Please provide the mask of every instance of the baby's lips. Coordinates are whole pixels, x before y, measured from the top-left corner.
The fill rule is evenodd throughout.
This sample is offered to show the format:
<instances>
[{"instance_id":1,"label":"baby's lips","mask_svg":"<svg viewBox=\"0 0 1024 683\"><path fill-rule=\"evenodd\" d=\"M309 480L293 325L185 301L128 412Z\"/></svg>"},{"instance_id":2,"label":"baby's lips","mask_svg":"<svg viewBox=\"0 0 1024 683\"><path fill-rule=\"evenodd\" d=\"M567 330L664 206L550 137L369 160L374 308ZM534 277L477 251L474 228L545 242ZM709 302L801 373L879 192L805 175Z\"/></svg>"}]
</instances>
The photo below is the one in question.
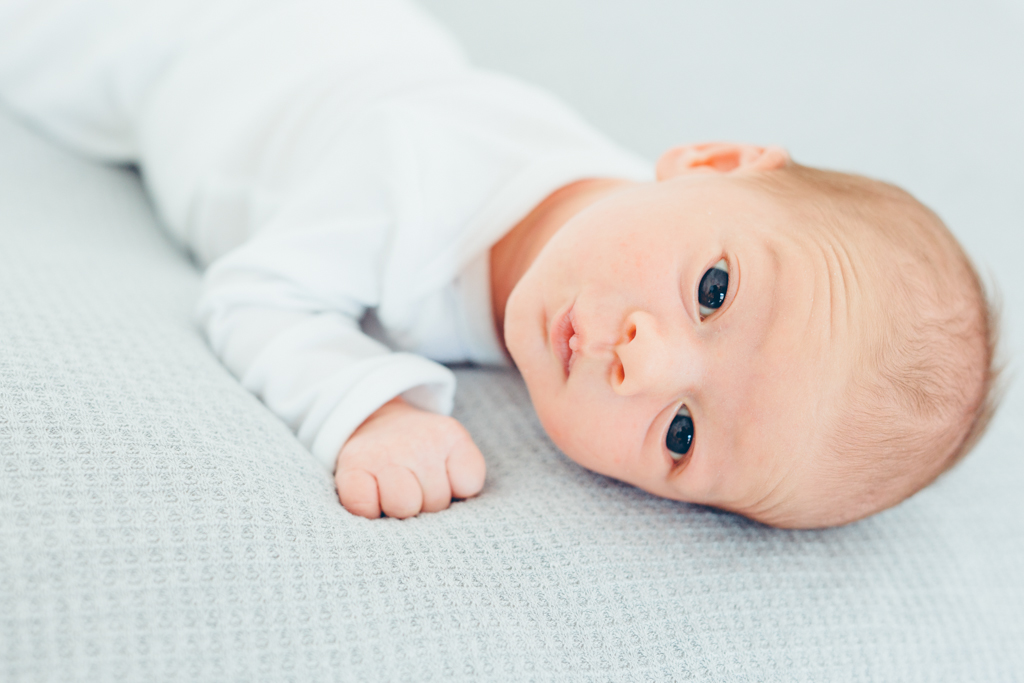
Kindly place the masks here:
<instances>
[{"instance_id":1,"label":"baby's lips","mask_svg":"<svg viewBox=\"0 0 1024 683\"><path fill-rule=\"evenodd\" d=\"M573 333L568 342L568 346L570 353L567 365L567 374L571 372L576 360L578 356L578 352L582 347L581 337L575 328L575 324L571 322L573 329Z\"/></svg>"},{"instance_id":2,"label":"baby's lips","mask_svg":"<svg viewBox=\"0 0 1024 683\"><path fill-rule=\"evenodd\" d=\"M572 322L573 305L571 303L564 311L557 314L553 322L550 335L550 343L552 349L562 366L565 378L568 378L574 349L570 347L570 340L576 337L576 332Z\"/></svg>"}]
</instances>

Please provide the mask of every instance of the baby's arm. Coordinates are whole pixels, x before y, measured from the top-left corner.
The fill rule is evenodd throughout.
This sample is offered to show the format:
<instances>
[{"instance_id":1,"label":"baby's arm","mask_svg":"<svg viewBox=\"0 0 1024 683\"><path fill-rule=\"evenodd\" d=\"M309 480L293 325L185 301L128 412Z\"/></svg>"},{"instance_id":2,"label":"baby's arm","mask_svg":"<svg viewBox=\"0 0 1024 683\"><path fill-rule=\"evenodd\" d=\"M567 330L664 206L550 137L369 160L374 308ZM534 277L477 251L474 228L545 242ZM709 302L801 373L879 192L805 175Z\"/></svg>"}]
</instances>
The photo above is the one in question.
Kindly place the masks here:
<instances>
[{"instance_id":1,"label":"baby's arm","mask_svg":"<svg viewBox=\"0 0 1024 683\"><path fill-rule=\"evenodd\" d=\"M329 468L335 468L340 500L350 512L373 518L383 513L399 518L446 508L453 497L469 497L481 490L485 470L484 459L464 428L449 416L455 381L450 369L412 353L397 353L361 332L358 322L366 308L378 300L375 249L359 244L360 238L374 242L386 238L386 225L365 224L345 231L337 225L325 230L298 228L302 223L289 221L290 230L262 234L219 261L207 273L198 313L214 351L242 382L295 431L301 441Z\"/></svg>"},{"instance_id":2,"label":"baby's arm","mask_svg":"<svg viewBox=\"0 0 1024 683\"><path fill-rule=\"evenodd\" d=\"M446 509L453 498L466 498L478 494L483 486L486 468L483 456L464 427L453 418L420 410L397 397L374 412L351 436L338 455L335 478L340 501L350 513L376 519L383 513L391 517L403 518Z\"/></svg>"}]
</instances>

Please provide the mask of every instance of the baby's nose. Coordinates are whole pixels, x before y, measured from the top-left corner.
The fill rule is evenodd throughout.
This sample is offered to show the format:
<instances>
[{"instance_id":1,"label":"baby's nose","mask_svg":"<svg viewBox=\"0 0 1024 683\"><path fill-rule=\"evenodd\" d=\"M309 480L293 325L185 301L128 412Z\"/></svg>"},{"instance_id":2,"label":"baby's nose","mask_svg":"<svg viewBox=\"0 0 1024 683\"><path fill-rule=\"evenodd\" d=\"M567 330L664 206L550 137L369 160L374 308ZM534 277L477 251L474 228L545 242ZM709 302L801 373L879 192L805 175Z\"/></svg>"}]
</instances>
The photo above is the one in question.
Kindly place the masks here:
<instances>
[{"instance_id":1,"label":"baby's nose","mask_svg":"<svg viewBox=\"0 0 1024 683\"><path fill-rule=\"evenodd\" d=\"M619 343L614 347L619 367L613 368L611 383L617 394L624 395L677 393L685 381L683 369L687 350L680 335L659 324L658 319L649 312L637 311L627 316Z\"/></svg>"}]
</instances>

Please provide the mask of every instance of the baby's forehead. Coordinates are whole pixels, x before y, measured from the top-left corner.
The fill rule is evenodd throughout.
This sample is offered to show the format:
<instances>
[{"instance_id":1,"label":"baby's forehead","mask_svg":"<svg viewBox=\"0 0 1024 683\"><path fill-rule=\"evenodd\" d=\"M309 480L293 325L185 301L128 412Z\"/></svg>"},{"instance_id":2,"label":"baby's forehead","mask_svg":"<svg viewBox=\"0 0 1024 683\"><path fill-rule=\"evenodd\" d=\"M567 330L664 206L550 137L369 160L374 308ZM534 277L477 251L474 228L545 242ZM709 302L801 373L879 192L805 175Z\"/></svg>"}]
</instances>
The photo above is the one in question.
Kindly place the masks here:
<instances>
[{"instance_id":1,"label":"baby's forehead","mask_svg":"<svg viewBox=\"0 0 1024 683\"><path fill-rule=\"evenodd\" d=\"M843 249L862 250L869 246L861 223L865 217L858 211L846 211L828 200L828 195L817 188L797 186L783 191L776 185L766 185L749 178L727 179L698 189L693 193L695 206L685 208L698 212L706 220L722 231L723 236L738 245L753 243L772 245L790 241L800 245L833 246L828 243L840 242Z\"/></svg>"},{"instance_id":2,"label":"baby's forehead","mask_svg":"<svg viewBox=\"0 0 1024 683\"><path fill-rule=\"evenodd\" d=\"M920 442L933 444L946 423L959 421L955 411L926 406L934 401L970 404L976 383L973 356L984 356L984 300L965 254L937 216L907 194L884 184L857 179L839 190L796 184L789 187L752 185L746 191L772 209L764 223L736 233L750 244L770 245L781 271L807 268L804 294L820 301L828 319L824 359L817 376L788 377L781 387L772 386L773 377L761 377L752 389L748 415L755 415L764 404L802 406L785 416L794 430L803 430L804 440L794 434L784 447L760 446L785 474L772 488L774 519L749 511L740 511L773 524L812 526L846 522L885 507L908 495L934 467L931 460L913 471L894 472L884 459L863 457L865 453L891 452L900 435L921 434ZM779 337L780 362L790 368L800 368L809 359L799 353L786 353L787 335L772 333L767 338ZM788 296L799 301L800 280L795 275ZM749 447L770 434L751 430ZM883 440L870 448L856 445L875 438ZM754 468L745 473L753 481L763 476ZM816 401L798 401L802 390ZM832 385L819 385L818 379L831 379ZM770 422L773 408L762 411Z\"/></svg>"},{"instance_id":3,"label":"baby's forehead","mask_svg":"<svg viewBox=\"0 0 1024 683\"><path fill-rule=\"evenodd\" d=\"M798 184L786 191L754 184L746 191L770 209L741 224L732 237L743 246L760 245L771 250L783 267L813 269L816 295L828 295L833 321L845 324L847 335L877 325L879 317L897 307L897 299L915 305L926 305L926 290L934 290L943 284L937 281L935 266L954 262L960 253L955 241L943 238L944 227L927 209L907 195L886 192L878 194L866 192L837 197L835 192L813 185Z\"/></svg>"},{"instance_id":4,"label":"baby's forehead","mask_svg":"<svg viewBox=\"0 0 1024 683\"><path fill-rule=\"evenodd\" d=\"M714 430L708 451L722 455L733 469L726 476L730 499L788 506L788 497L799 496L802 487L815 488L810 478L819 454L831 436L828 429L858 353L850 336L834 335L829 311L825 307L831 297L803 289L802 272L787 272L783 260L778 279L770 285L781 292L778 302L768 304L769 290L760 290L743 306L732 312L735 320L723 334L739 337L733 349L724 349L723 361L707 379L708 403L709 429ZM744 345L757 331L758 315L771 317L762 337L745 350ZM756 288L755 282L747 281L743 285Z\"/></svg>"}]
</instances>

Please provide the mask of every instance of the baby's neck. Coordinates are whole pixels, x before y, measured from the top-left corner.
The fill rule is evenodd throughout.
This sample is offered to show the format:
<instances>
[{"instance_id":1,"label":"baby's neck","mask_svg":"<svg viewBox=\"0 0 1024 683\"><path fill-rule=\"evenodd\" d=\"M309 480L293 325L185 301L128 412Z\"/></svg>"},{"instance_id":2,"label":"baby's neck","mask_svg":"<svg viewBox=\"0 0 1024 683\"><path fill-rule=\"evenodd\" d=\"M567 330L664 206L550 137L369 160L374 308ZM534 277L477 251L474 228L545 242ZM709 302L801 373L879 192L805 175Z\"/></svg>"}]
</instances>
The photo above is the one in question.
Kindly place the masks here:
<instances>
[{"instance_id":1,"label":"baby's neck","mask_svg":"<svg viewBox=\"0 0 1024 683\"><path fill-rule=\"evenodd\" d=\"M512 290L553 235L574 216L606 196L633 183L629 181L617 179L588 179L575 182L556 190L538 205L490 249L490 279L493 317L499 339L504 341L504 323L505 307Z\"/></svg>"}]
</instances>

